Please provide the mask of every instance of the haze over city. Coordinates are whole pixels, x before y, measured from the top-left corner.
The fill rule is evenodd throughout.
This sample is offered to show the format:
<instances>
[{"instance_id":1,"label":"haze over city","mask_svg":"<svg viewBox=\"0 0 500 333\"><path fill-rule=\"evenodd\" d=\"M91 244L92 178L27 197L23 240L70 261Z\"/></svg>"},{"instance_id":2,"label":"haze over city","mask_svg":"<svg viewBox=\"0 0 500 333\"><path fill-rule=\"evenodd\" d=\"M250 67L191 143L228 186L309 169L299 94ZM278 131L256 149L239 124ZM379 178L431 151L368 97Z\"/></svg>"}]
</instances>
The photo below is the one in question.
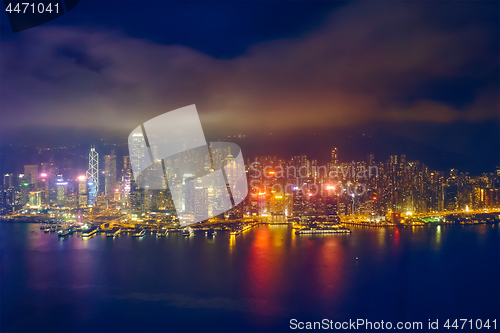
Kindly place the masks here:
<instances>
[{"instance_id":1,"label":"haze over city","mask_svg":"<svg viewBox=\"0 0 500 333\"><path fill-rule=\"evenodd\" d=\"M95 4L82 2L78 9L42 26L16 34L9 34L7 20L2 20L1 82L2 118L1 136L3 145L10 144L60 146L62 142L76 144L108 138L121 143L136 125L164 112L196 103L208 139L212 140L245 133L250 154L258 155L263 141L281 151L289 140L307 150L326 141L325 150L349 140L349 136L372 135L368 142L346 142L346 155L371 145L357 159L371 152L385 155L410 153L390 146L398 141L414 150L430 150L429 163L441 154L451 155L473 173L478 161L484 169L493 169L499 162L498 66L499 40L496 2L425 3L291 2L284 4L271 2L199 3L183 6L175 2L153 2L139 9L132 3L99 3L99 9L115 10L112 18L95 10ZM425 160L423 154L414 158ZM435 165L444 169L450 165Z\"/></svg>"}]
</instances>

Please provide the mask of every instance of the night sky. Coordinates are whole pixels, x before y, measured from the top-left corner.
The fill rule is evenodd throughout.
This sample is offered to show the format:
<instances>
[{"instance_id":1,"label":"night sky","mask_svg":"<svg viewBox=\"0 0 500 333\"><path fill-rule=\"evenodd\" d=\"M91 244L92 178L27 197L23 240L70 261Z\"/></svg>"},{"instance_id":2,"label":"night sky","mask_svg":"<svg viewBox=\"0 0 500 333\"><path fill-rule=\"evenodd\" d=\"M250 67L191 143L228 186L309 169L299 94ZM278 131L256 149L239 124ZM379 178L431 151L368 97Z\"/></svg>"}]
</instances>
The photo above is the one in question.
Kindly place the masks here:
<instances>
[{"instance_id":1,"label":"night sky","mask_svg":"<svg viewBox=\"0 0 500 333\"><path fill-rule=\"evenodd\" d=\"M373 151L381 160L389 155L406 153L409 159L419 159L434 168L443 169L455 166L471 173L491 172L500 164L499 93L499 1L481 1L300 2L274 1L200 2L148 1L81 1L72 11L44 25L13 34L4 11L1 15L0 84L1 146L22 144L61 146L105 138L124 142L130 131L143 122L162 113L196 103L208 140L215 140L242 133L246 139L231 140L243 146L245 155L307 153L328 155L328 147L339 146L341 159L358 159Z\"/></svg>"}]
</instances>

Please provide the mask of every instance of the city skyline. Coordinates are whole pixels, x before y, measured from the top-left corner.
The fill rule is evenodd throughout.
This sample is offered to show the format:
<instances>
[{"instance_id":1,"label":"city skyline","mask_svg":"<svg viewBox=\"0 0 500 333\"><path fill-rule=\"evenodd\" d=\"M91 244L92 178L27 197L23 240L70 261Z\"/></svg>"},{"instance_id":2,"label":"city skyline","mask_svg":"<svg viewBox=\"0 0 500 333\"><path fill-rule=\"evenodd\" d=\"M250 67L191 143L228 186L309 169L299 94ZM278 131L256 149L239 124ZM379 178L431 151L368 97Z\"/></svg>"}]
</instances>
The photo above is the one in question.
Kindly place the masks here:
<instances>
[{"instance_id":1,"label":"city skyline","mask_svg":"<svg viewBox=\"0 0 500 333\"><path fill-rule=\"evenodd\" d=\"M380 329L445 332L460 330L497 331L500 320L500 17L499 1L272 1L206 0L78 1L19 3L7 0L0 16L0 332L283 332L306 329L355 329L366 332ZM18 32L16 25L48 19L55 19Z\"/></svg>"},{"instance_id":2,"label":"city skyline","mask_svg":"<svg viewBox=\"0 0 500 333\"><path fill-rule=\"evenodd\" d=\"M303 155L282 159L275 156L258 156L245 159L249 194L241 205L232 209L230 214L239 211L238 216L267 216L271 214L281 214L289 218L323 215L347 216L357 214L370 214L378 217L393 213L408 214L433 213L451 211L471 211L483 208L494 208L500 206L500 169L474 177L455 169L443 172L430 169L423 163L406 159L406 155L391 155L388 161L377 161L372 153L363 161L344 161L338 157L343 153L334 147L330 149L330 161L325 164L318 163L316 159ZM82 167L59 169L53 159L36 165L24 165L24 174L7 173L3 175L2 202L3 212L22 210L25 205L35 207L66 206L78 209L87 209L112 203L127 214L142 214L157 210L168 210L182 219L182 213L193 214L196 210L195 189L189 190L182 185L177 191L192 197L190 202L177 207L171 202L170 189L154 191L137 187L133 179L129 156L123 156L121 164L117 164L117 157L113 149L109 155L103 155L103 169L98 169L98 155L93 144L90 149L87 174L81 174ZM218 205L210 194L204 205L209 211ZM233 158L229 150L224 151L212 150L221 159ZM150 193L159 201L155 203L144 203L145 193ZM195 174L183 175L182 184ZM100 182L106 184L99 189L95 184ZM201 170L206 163L201 160Z\"/></svg>"}]
</instances>

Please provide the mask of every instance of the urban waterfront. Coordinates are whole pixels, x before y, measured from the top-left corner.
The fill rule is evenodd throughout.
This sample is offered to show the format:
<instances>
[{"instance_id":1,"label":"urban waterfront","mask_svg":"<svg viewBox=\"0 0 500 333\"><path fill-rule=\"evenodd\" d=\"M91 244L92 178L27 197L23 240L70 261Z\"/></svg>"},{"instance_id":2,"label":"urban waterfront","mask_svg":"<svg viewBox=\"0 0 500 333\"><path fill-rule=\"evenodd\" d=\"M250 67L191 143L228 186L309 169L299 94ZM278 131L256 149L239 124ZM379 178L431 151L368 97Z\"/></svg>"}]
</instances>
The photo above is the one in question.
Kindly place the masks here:
<instances>
[{"instance_id":1,"label":"urban waterfront","mask_svg":"<svg viewBox=\"0 0 500 333\"><path fill-rule=\"evenodd\" d=\"M75 1L19 3L6 0L0 34L0 332L289 332L318 330L376 332L381 330L415 332L500 332L500 39L498 1Z\"/></svg>"},{"instance_id":2,"label":"urban waterfront","mask_svg":"<svg viewBox=\"0 0 500 333\"><path fill-rule=\"evenodd\" d=\"M36 223L1 222L0 226L1 266L1 331L244 331L289 331L291 318L303 321L328 319L342 321L361 318L374 321L421 321L465 318L484 321L498 319L500 280L500 231L498 223L473 225L436 225L377 228L350 226L352 233L343 235L296 235L290 225L259 225L237 236L231 236L229 232L220 232L214 238L201 235L185 237L180 233L173 233L161 238L149 233L140 238L123 235L111 238L102 233L89 239L83 239L76 233L65 237L43 232Z\"/></svg>"}]
</instances>

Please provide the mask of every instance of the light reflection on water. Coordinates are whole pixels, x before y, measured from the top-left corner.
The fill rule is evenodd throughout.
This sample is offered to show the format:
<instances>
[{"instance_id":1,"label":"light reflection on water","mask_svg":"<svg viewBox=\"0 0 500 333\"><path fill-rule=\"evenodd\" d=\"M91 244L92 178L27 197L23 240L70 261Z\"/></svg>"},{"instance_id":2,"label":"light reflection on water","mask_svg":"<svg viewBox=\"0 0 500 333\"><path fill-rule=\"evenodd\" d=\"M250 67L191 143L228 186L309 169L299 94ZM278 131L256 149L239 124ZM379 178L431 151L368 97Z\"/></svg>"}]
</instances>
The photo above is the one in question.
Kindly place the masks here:
<instances>
[{"instance_id":1,"label":"light reflection on water","mask_svg":"<svg viewBox=\"0 0 500 333\"><path fill-rule=\"evenodd\" d=\"M85 240L74 234L61 241L55 233L44 234L36 224L0 223L2 258L2 322L9 327L24 330L58 330L50 319L54 309L63 309L70 328L60 330L101 331L135 331L162 330L157 321L140 319L150 316L168 321L170 330L186 330L186 321L191 330L206 330L208 321L213 331L224 330L287 330L290 317L301 317L305 320L326 317L347 318L397 319L399 315L409 319L457 315L482 317L498 309L499 279L499 225L461 226L435 226L396 228L349 227L353 233L346 235L296 235L289 225L260 225L234 237L220 231L213 239L199 234L189 238L175 233L159 239L148 233L144 238L133 238L129 234L110 239L103 234ZM465 281L473 280L482 275L482 283L470 286L470 292L458 293ZM204 318L198 324L190 317Z\"/></svg>"},{"instance_id":2,"label":"light reflection on water","mask_svg":"<svg viewBox=\"0 0 500 333\"><path fill-rule=\"evenodd\" d=\"M436 228L436 242L438 246L441 244L441 225L438 225Z\"/></svg>"}]
</instances>

